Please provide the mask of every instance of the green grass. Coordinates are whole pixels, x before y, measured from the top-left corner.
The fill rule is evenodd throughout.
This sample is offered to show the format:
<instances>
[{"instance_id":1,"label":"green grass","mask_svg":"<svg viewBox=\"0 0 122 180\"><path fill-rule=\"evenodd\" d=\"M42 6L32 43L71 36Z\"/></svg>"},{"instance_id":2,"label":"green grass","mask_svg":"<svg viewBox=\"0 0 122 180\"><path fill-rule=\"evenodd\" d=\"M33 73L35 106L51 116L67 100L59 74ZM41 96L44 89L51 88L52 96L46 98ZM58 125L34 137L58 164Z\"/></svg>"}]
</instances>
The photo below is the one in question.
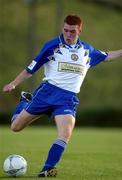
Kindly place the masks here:
<instances>
[{"instance_id":1,"label":"green grass","mask_svg":"<svg viewBox=\"0 0 122 180\"><path fill-rule=\"evenodd\" d=\"M59 172L56 180L63 180L61 179L68 180L122 180L122 133L121 129L106 129L84 128L75 128L72 138L60 162L57 167ZM56 137L56 131L54 128L46 127L31 127L31 126L19 133L14 133L10 131L9 127L0 127L0 179L9 179L4 174L2 169L2 165L4 160L8 155L13 154L19 154L26 158L28 165L28 170L25 176L20 179L24 179L22 180L29 179L37 179L36 177L42 166L44 162L47 155L48 150ZM56 179L54 178L48 178L49 180ZM10 178L11 180L16 178Z\"/></svg>"},{"instance_id":2,"label":"green grass","mask_svg":"<svg viewBox=\"0 0 122 180\"><path fill-rule=\"evenodd\" d=\"M122 13L118 12L113 9L93 3L87 3L81 0L77 0L63 1L62 16L58 18L61 22L61 26L56 20L57 14L57 0L50 0L46 1L42 0L38 0L38 3L36 9L36 16L37 18L35 22L35 38L34 43L27 42L30 30L28 29L29 17L29 6L25 2L25 0L4 0L0 0L0 35L1 39L0 44L0 85L1 89L7 83L13 80L16 76L19 73L25 68L38 53L45 42L55 37L56 27L60 27L61 32L63 20L66 15L71 13L80 15L83 20L83 30L80 37L82 41L87 42L91 44L96 48L105 51L120 49L122 48ZM102 63L89 71L83 84L79 97L82 103L80 107L80 111L84 109L91 108L105 108L109 107L115 109L117 108L122 109L122 82L121 84L122 74L121 72L122 68L122 62L120 57L120 60L110 63ZM6 112L11 111L15 106L18 100L21 90L30 91L38 86L42 80L43 74L42 67L34 76L33 81L26 81L21 84L11 95L7 95L1 91L0 100L0 110ZM30 57L33 50L30 53L28 52L29 44L35 45L33 57ZM113 0L119 2L122 0Z\"/></svg>"}]
</instances>

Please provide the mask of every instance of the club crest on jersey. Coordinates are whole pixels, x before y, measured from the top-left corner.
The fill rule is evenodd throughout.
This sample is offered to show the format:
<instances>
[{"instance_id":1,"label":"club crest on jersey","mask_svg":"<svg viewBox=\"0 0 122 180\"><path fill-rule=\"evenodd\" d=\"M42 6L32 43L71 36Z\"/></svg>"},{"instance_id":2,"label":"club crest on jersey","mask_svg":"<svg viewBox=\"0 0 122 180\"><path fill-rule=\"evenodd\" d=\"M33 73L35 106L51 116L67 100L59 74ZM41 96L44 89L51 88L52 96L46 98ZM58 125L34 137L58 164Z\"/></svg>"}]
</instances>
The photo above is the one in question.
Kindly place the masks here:
<instances>
[{"instance_id":1,"label":"club crest on jersey","mask_svg":"<svg viewBox=\"0 0 122 180\"><path fill-rule=\"evenodd\" d=\"M73 61L77 61L79 57L78 56L77 54L73 54L72 53L71 58Z\"/></svg>"}]
</instances>

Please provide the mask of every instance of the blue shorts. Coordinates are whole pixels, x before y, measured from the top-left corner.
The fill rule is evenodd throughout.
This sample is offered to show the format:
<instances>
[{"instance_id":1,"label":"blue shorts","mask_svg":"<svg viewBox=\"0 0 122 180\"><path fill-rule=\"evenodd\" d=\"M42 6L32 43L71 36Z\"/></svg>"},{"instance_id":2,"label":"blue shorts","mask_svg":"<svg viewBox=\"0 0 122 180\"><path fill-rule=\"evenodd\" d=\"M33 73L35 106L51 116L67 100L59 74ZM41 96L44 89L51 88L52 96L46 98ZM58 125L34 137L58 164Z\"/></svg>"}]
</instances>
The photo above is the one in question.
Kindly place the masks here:
<instances>
[{"instance_id":1,"label":"blue shorts","mask_svg":"<svg viewBox=\"0 0 122 180\"><path fill-rule=\"evenodd\" d=\"M70 91L65 90L58 87L47 82L47 81L45 82L44 82L34 91L32 100L31 100L25 108L26 111L31 114L37 115L46 114L52 117L56 116L57 115L70 114L74 116L76 115L76 107L79 102L78 97L77 99L76 94Z\"/></svg>"}]
</instances>

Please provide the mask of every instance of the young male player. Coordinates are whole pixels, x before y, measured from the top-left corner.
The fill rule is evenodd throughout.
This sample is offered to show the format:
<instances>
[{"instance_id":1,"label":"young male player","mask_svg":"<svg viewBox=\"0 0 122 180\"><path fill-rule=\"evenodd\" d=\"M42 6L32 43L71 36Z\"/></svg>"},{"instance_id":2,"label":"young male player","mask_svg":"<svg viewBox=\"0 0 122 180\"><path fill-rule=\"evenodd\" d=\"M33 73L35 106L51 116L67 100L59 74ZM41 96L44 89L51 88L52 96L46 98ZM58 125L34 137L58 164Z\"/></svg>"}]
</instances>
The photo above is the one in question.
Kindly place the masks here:
<instances>
[{"instance_id":1,"label":"young male player","mask_svg":"<svg viewBox=\"0 0 122 180\"><path fill-rule=\"evenodd\" d=\"M22 98L13 115L12 120L11 129L16 132L21 130L30 123L41 114L46 114L53 118L54 118L57 128L58 134L57 138L52 145L49 151L47 159L38 177L56 176L57 172L56 165L59 161L70 139L75 123L76 107L78 103L78 99L76 95L80 90L81 85L89 68L93 67L103 61L109 61L116 58L122 56L122 50L110 51L106 53L96 49L90 45L80 40L79 36L82 30L82 21L80 17L75 15L68 15L64 20L63 33L57 38L50 41L46 43L38 55L34 59L29 66L25 69L11 82L3 87L3 92L10 92L13 90L24 80L31 77L40 67L44 66L44 74L43 83L34 91L33 95L24 92L21 94Z\"/></svg>"}]
</instances>

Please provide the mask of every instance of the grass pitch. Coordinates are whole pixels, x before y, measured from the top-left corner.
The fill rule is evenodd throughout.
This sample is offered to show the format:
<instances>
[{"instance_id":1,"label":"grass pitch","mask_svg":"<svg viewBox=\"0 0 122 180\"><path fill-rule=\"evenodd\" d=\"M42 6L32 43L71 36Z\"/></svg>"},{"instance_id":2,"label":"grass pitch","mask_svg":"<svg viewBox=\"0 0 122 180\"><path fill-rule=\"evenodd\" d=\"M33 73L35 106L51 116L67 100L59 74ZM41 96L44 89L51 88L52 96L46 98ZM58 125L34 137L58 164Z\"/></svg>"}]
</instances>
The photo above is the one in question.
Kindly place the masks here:
<instances>
[{"instance_id":1,"label":"grass pitch","mask_svg":"<svg viewBox=\"0 0 122 180\"><path fill-rule=\"evenodd\" d=\"M57 166L58 170L58 176L55 178L47 178L48 180L52 179L61 180L118 180L122 180L122 129L106 129L84 128L75 128L72 138L60 162ZM52 127L37 127L29 126L24 130L18 133L14 133L7 127L2 126L0 129L0 179L4 180L9 178L4 175L2 168L3 162L6 157L11 154L18 154L23 156L27 160L28 164L28 168L27 172L25 176L19 179L25 180L29 179L33 180L38 179L37 175L43 165L49 149L52 143L55 139L57 134L56 133L56 129ZM10 178L11 180L16 178Z\"/></svg>"}]
</instances>

